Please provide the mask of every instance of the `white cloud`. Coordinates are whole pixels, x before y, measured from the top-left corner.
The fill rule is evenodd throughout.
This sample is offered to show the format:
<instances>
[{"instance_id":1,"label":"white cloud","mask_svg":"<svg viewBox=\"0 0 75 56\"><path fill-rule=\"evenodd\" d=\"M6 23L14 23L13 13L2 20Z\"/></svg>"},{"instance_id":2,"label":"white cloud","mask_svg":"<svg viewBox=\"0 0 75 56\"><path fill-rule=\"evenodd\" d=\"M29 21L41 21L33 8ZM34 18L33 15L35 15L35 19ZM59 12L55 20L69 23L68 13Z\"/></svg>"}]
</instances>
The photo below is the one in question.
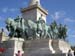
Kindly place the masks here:
<instances>
[{"instance_id":1,"label":"white cloud","mask_svg":"<svg viewBox=\"0 0 75 56\"><path fill-rule=\"evenodd\" d=\"M68 36L70 37L75 37L75 35L73 34L71 35Z\"/></svg>"},{"instance_id":2,"label":"white cloud","mask_svg":"<svg viewBox=\"0 0 75 56\"><path fill-rule=\"evenodd\" d=\"M68 37L75 37L75 33L74 29L72 29L68 28Z\"/></svg>"},{"instance_id":3,"label":"white cloud","mask_svg":"<svg viewBox=\"0 0 75 56\"><path fill-rule=\"evenodd\" d=\"M64 11L58 11L56 12L52 15L50 16L55 20L57 20L63 17L64 17L65 13Z\"/></svg>"},{"instance_id":4,"label":"white cloud","mask_svg":"<svg viewBox=\"0 0 75 56\"><path fill-rule=\"evenodd\" d=\"M67 32L68 32L72 31L71 30L68 26L67 29L68 29Z\"/></svg>"},{"instance_id":5,"label":"white cloud","mask_svg":"<svg viewBox=\"0 0 75 56\"><path fill-rule=\"evenodd\" d=\"M8 10L8 8L3 8L2 11L4 13L6 13Z\"/></svg>"},{"instance_id":6,"label":"white cloud","mask_svg":"<svg viewBox=\"0 0 75 56\"><path fill-rule=\"evenodd\" d=\"M16 8L10 8L9 11L12 12L18 11L18 9Z\"/></svg>"},{"instance_id":7,"label":"white cloud","mask_svg":"<svg viewBox=\"0 0 75 56\"><path fill-rule=\"evenodd\" d=\"M18 11L18 9L16 8L3 8L2 11L3 13L12 12Z\"/></svg>"},{"instance_id":8,"label":"white cloud","mask_svg":"<svg viewBox=\"0 0 75 56\"><path fill-rule=\"evenodd\" d=\"M59 19L60 18L59 13L60 12L55 12L54 17L53 15L54 19Z\"/></svg>"},{"instance_id":9,"label":"white cloud","mask_svg":"<svg viewBox=\"0 0 75 56\"><path fill-rule=\"evenodd\" d=\"M75 20L74 20L70 18L65 18L64 21L69 22L75 22Z\"/></svg>"}]
</instances>

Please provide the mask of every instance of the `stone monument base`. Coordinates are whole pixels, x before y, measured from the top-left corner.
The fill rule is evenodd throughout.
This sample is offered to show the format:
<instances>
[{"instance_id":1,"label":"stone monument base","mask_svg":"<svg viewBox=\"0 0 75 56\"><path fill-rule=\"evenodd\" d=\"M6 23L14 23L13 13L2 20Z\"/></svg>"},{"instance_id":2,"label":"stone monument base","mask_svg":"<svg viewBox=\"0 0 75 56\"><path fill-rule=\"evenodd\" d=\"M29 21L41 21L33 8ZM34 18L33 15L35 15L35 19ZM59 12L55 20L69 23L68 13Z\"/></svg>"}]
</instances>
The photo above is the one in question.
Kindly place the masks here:
<instances>
[{"instance_id":1,"label":"stone monument base","mask_svg":"<svg viewBox=\"0 0 75 56\"><path fill-rule=\"evenodd\" d=\"M71 49L69 44L66 42L62 40L56 40L50 39L52 40L46 39L43 39L39 40L33 40L25 41L23 48L24 48L24 55L22 56L66 56L68 52L69 49Z\"/></svg>"},{"instance_id":2,"label":"stone monument base","mask_svg":"<svg viewBox=\"0 0 75 56\"><path fill-rule=\"evenodd\" d=\"M6 51L1 55L4 56L15 56L16 55L18 50L22 51L21 52L22 54L24 50L24 52L23 56L67 56L68 51L72 49L71 48L70 45L66 42L62 40L58 40L50 39L51 40L47 39L33 40L26 40L24 41L23 39L19 38L20 39L16 38L13 38L9 40L2 43L1 46L4 48L6 48Z\"/></svg>"},{"instance_id":3,"label":"stone monument base","mask_svg":"<svg viewBox=\"0 0 75 56\"><path fill-rule=\"evenodd\" d=\"M16 55L19 49L20 50L22 54L23 52L22 45L24 41L25 40L21 38L17 39L19 38L11 38L13 39L9 39L9 40L2 43L4 48L6 49L5 52L2 53L2 56L16 56Z\"/></svg>"}]
</instances>

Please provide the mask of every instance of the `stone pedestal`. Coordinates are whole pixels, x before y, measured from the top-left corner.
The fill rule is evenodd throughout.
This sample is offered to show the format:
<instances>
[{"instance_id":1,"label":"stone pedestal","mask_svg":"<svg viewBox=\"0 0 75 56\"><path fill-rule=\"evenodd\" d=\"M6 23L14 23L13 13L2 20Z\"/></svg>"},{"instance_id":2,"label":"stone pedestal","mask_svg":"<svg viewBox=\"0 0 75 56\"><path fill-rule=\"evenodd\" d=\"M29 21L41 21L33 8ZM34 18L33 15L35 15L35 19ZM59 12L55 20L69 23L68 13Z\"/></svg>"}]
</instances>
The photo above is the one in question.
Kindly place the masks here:
<instances>
[{"instance_id":1,"label":"stone pedestal","mask_svg":"<svg viewBox=\"0 0 75 56\"><path fill-rule=\"evenodd\" d=\"M17 54L18 50L22 51L20 52L23 53L22 47L24 40L20 38L19 39L17 38L13 38L7 41L6 42L6 50L3 54L3 56L15 56Z\"/></svg>"},{"instance_id":2,"label":"stone pedestal","mask_svg":"<svg viewBox=\"0 0 75 56\"><path fill-rule=\"evenodd\" d=\"M67 56L68 51L72 49L71 48L70 45L66 42L62 40L58 40L50 39L51 40L47 39L34 40L30 40L24 41L23 39L19 38L20 39L16 38L13 38L7 41L3 42L2 47L6 48L6 51L1 55L4 56L16 56L16 55L19 49L20 50L22 55L24 51L24 55L22 56ZM22 50L23 48L24 50L25 51Z\"/></svg>"},{"instance_id":3,"label":"stone pedestal","mask_svg":"<svg viewBox=\"0 0 75 56\"><path fill-rule=\"evenodd\" d=\"M49 40L32 40L30 41L26 41L24 45L24 49L25 47L24 52L24 56L39 56L40 54L40 56L52 53L49 48Z\"/></svg>"},{"instance_id":4,"label":"stone pedestal","mask_svg":"<svg viewBox=\"0 0 75 56\"><path fill-rule=\"evenodd\" d=\"M43 39L39 40L35 40L25 41L24 48L24 55L22 56L66 56L66 54L67 54L69 49L71 49L69 44L66 42L62 40L57 40L49 39L51 40L47 39Z\"/></svg>"}]
</instances>

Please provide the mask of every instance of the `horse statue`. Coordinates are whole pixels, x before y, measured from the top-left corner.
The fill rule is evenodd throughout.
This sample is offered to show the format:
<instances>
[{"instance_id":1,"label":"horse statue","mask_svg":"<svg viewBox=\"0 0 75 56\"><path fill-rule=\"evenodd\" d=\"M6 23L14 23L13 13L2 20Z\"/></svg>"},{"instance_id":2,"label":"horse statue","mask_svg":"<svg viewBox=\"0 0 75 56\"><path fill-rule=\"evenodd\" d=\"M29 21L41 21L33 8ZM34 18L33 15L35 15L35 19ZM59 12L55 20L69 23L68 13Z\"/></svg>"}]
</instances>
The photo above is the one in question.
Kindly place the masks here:
<instances>
[{"instance_id":1,"label":"horse statue","mask_svg":"<svg viewBox=\"0 0 75 56\"><path fill-rule=\"evenodd\" d=\"M28 28L24 25L24 20L21 18L17 17L16 19L8 18L6 21L6 27L9 32L10 32L9 35L11 37L22 37L23 32Z\"/></svg>"},{"instance_id":2,"label":"horse statue","mask_svg":"<svg viewBox=\"0 0 75 56\"><path fill-rule=\"evenodd\" d=\"M44 38L44 39L48 38L52 38L53 37L53 33L51 31L51 27L47 25L46 24L44 20L43 21L42 17L38 18L40 19L38 20L35 22L34 22L31 20L26 20L22 18L18 17L16 19L8 18L6 21L6 27L9 32L10 32L9 35L11 37L21 37L25 39L40 39Z\"/></svg>"},{"instance_id":3,"label":"horse statue","mask_svg":"<svg viewBox=\"0 0 75 56\"><path fill-rule=\"evenodd\" d=\"M58 26L55 21L50 25L51 29L51 35L53 39L57 39L58 37L58 32L59 34L58 30Z\"/></svg>"},{"instance_id":4,"label":"horse statue","mask_svg":"<svg viewBox=\"0 0 75 56\"><path fill-rule=\"evenodd\" d=\"M9 32L10 32L9 35L11 37L12 37L16 34L14 34L16 29L16 26L13 19L12 18L8 18L6 21L6 25L7 23L6 27Z\"/></svg>"},{"instance_id":5,"label":"horse statue","mask_svg":"<svg viewBox=\"0 0 75 56\"><path fill-rule=\"evenodd\" d=\"M37 25L38 33L39 31L41 36L39 36L45 39L46 38L51 38L50 31L50 29L51 31L50 26L46 25L45 21L42 19L42 15L37 22Z\"/></svg>"}]
</instances>

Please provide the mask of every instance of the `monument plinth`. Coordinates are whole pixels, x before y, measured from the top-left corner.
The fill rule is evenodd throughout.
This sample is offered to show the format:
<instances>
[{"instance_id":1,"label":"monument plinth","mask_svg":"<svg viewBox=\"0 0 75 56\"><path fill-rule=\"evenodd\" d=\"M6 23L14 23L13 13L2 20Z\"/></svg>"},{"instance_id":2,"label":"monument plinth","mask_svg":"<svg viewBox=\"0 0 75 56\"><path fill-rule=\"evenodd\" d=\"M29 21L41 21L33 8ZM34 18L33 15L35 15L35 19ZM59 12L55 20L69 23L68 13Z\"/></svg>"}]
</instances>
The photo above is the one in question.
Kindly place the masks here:
<instances>
[{"instance_id":1,"label":"monument plinth","mask_svg":"<svg viewBox=\"0 0 75 56\"><path fill-rule=\"evenodd\" d=\"M16 56L17 52L20 51L23 55L24 52L22 48L22 47L24 40L25 39L19 38L20 39L16 38L11 38L13 39L9 39L9 40L4 42L4 48L6 49L5 52L2 53L3 56Z\"/></svg>"},{"instance_id":2,"label":"monument plinth","mask_svg":"<svg viewBox=\"0 0 75 56\"><path fill-rule=\"evenodd\" d=\"M66 56L68 52L68 50L70 50L71 49L69 44L66 42L62 40L58 40L50 39L51 40L47 39L40 39L42 40L37 40L25 41L25 43L23 47L24 49L24 56Z\"/></svg>"}]
</instances>

